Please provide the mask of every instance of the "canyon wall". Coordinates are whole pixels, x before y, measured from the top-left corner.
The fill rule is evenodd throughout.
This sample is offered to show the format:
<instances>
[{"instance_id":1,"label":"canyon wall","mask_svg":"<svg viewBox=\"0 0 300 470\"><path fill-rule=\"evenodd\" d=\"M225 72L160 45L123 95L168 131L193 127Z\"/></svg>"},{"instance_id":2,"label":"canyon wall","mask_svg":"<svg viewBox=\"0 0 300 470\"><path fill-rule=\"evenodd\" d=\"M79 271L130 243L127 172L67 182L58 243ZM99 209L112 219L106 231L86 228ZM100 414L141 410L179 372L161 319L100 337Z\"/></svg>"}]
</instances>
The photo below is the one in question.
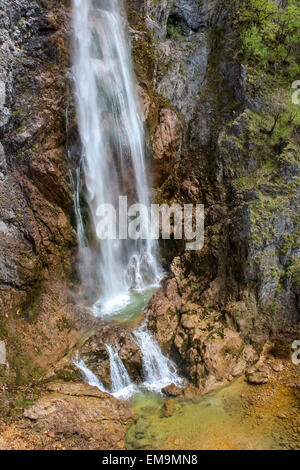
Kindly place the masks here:
<instances>
[{"instance_id":1,"label":"canyon wall","mask_svg":"<svg viewBox=\"0 0 300 470\"><path fill-rule=\"evenodd\" d=\"M295 338L295 330L299 317L300 286L299 281L299 125L292 118L286 120L284 129L272 128L281 104L283 116L289 107L292 72L286 71L287 65L274 62L261 67L243 59L236 42L237 19L232 2L217 0L126 0L130 37L141 105L145 121L147 155L153 170L154 197L156 202L205 204L205 246L200 252L186 252L182 242L172 240L161 243L163 263L170 274L150 304L149 325L166 353L174 358L187 378L198 387L206 391L243 373L255 361L269 337L276 346L284 338ZM63 359L92 325L72 291L75 281L76 234L74 230L69 151L75 161L79 150L74 112L70 63L71 37L71 8L68 0L15 1L1 0L0 6L0 339L6 343L8 367L0 369L0 377L21 383L43 377Z\"/></svg>"},{"instance_id":2,"label":"canyon wall","mask_svg":"<svg viewBox=\"0 0 300 470\"><path fill-rule=\"evenodd\" d=\"M1 366L0 374L14 382L21 383L44 376L49 367L61 359L81 335L81 326L77 323L73 297L69 290L72 271L72 254L76 246L76 233L71 222L73 207L73 194L69 174L67 135L67 113L72 101L70 90L70 48L71 14L70 3L52 0L34 1L18 1L2 0L0 4L0 229L0 338L6 345L7 368Z\"/></svg>"}]
</instances>

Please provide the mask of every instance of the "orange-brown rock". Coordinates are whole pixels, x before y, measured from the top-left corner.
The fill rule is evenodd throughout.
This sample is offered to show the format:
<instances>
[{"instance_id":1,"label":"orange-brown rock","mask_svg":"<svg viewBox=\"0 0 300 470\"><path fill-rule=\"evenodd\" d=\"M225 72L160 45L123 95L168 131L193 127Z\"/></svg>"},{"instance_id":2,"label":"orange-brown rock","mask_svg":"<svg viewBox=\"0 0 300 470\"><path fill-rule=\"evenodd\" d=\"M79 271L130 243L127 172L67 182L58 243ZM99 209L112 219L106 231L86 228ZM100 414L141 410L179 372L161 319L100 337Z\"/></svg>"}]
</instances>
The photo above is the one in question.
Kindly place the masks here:
<instances>
[{"instance_id":1,"label":"orange-brown rock","mask_svg":"<svg viewBox=\"0 0 300 470\"><path fill-rule=\"evenodd\" d=\"M185 392L180 388L178 387L173 383L163 388L162 391L166 396L171 397L176 397L181 395Z\"/></svg>"},{"instance_id":2,"label":"orange-brown rock","mask_svg":"<svg viewBox=\"0 0 300 470\"><path fill-rule=\"evenodd\" d=\"M208 310L189 300L190 296L189 290L186 296L183 282L178 288L176 279L180 280L180 271L176 262L173 267L176 277L165 281L163 288L156 293L150 304L151 308L149 316L149 328L153 331L163 350L174 357L180 357L181 361L177 361L181 369L181 373L187 377L203 394L229 382L234 378L242 375L257 359L257 354L253 347L245 343L240 333L224 324L221 315L212 309Z\"/></svg>"},{"instance_id":3,"label":"orange-brown rock","mask_svg":"<svg viewBox=\"0 0 300 470\"><path fill-rule=\"evenodd\" d=\"M51 433L58 436L72 436L76 439L81 438L88 442L92 440L99 450L120 450L124 449L124 441L126 429L130 425L134 418L133 412L129 405L116 399L108 394L102 392L96 388L82 383L63 383L57 382L48 386L49 392L44 395L31 407L24 412L24 417L31 421L34 427L44 432Z\"/></svg>"},{"instance_id":4,"label":"orange-brown rock","mask_svg":"<svg viewBox=\"0 0 300 470\"><path fill-rule=\"evenodd\" d=\"M177 114L169 108L164 108L160 110L159 121L153 140L154 175L154 182L155 186L160 186L170 173L172 167L180 156L182 141L182 137L181 124Z\"/></svg>"}]
</instances>

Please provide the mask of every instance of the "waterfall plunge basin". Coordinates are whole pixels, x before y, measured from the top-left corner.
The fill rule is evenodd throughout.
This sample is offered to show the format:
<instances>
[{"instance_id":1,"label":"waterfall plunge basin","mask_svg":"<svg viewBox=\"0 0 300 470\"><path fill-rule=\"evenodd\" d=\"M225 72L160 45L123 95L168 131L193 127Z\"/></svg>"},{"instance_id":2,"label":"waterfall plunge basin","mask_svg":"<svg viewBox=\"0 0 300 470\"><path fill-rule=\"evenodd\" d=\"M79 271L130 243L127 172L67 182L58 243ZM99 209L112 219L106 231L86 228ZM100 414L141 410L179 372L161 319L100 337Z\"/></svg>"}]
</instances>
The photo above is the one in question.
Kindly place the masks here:
<instances>
[{"instance_id":1,"label":"waterfall plunge basin","mask_svg":"<svg viewBox=\"0 0 300 470\"><path fill-rule=\"evenodd\" d=\"M158 288L160 286L150 286L149 288L138 291L131 291L125 292L113 298L106 300L99 299L92 307L95 316L100 317L104 320L120 323L124 323L133 321L139 317Z\"/></svg>"},{"instance_id":2,"label":"waterfall plunge basin","mask_svg":"<svg viewBox=\"0 0 300 470\"><path fill-rule=\"evenodd\" d=\"M205 396L201 397L195 395L190 398L167 399L162 396L151 393L141 393L133 397L130 402L139 419L127 430L126 445L127 450L260 450L283 449L300 449L300 443L298 430L299 402L299 393L293 387L289 386L290 380L296 381L288 369L283 377L277 377L268 384L261 386L249 385L242 376L229 385Z\"/></svg>"},{"instance_id":3,"label":"waterfall plunge basin","mask_svg":"<svg viewBox=\"0 0 300 470\"><path fill-rule=\"evenodd\" d=\"M300 447L299 437L295 436L296 422L299 411L299 396L287 385L290 379L288 375L289 368L285 366L286 376L277 376L276 381L262 386L253 386L248 384L243 376L229 385L200 398L195 391L188 390L183 397L171 399L165 397L160 393L151 391L151 387L147 388L140 384L138 388L131 384L120 393L117 391L113 393L116 398L129 401L139 419L127 430L126 446L128 450L140 449L157 450L169 450L222 449L227 450L254 449L287 449ZM116 322L129 323L134 330L138 329L144 319L142 312L139 308L133 312L133 316L129 315L129 320L120 312Z\"/></svg>"}]
</instances>

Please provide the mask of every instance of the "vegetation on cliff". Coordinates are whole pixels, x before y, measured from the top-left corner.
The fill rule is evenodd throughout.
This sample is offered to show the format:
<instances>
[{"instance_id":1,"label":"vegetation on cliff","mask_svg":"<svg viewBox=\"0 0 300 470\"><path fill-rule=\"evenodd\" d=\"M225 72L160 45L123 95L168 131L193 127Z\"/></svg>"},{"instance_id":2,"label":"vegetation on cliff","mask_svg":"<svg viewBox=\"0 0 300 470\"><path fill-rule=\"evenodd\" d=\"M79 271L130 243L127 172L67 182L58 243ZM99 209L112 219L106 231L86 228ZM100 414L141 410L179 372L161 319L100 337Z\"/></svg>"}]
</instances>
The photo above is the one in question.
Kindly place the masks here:
<instances>
[{"instance_id":1,"label":"vegetation on cliff","mask_svg":"<svg viewBox=\"0 0 300 470\"><path fill-rule=\"evenodd\" d=\"M276 372L272 368L274 354L288 370L291 343L299 333L300 289L300 136L300 106L295 98L299 79L300 8L298 0L202 0L126 0L133 60L145 126L147 156L152 165L154 193L157 202L205 204L205 245L203 250L193 253L183 251L184 242L173 240L161 244L162 258L168 277L150 302L148 312L149 326L165 352L176 361L181 372L198 391L206 393L242 375L254 364L251 374L270 374L275 384ZM75 405L76 413L61 432L78 434L81 413L91 419L90 406L96 405L98 416L109 419L100 401L106 399L116 421L124 414L123 423L115 425L116 437L104 444L124 448L125 426L132 421L131 411L105 396L89 397L87 406L71 383L79 379L70 360L78 346L93 369L105 377L104 383L109 385L109 363L104 345L106 334L116 344L122 339L119 350L130 374L141 375L142 365L129 331L105 325L91 318L87 311L75 270L77 251L70 173L79 163L79 140L71 85L72 77L69 58L71 13L69 1L3 0L0 5L0 340L6 344L7 362L0 365L0 415L10 420L34 403L53 380L70 381L70 389L59 381L56 392L69 411ZM56 421L43 412L47 399L63 413L50 384L50 392L26 415L44 430L49 423L54 434ZM85 427L80 445L84 446L95 434L100 441L102 430L96 426L93 432ZM256 362L266 347L270 353L268 366ZM66 437L66 445L72 448L72 439ZM89 388L83 388L83 394L89 395ZM38 383L37 389L25 388Z\"/></svg>"}]
</instances>

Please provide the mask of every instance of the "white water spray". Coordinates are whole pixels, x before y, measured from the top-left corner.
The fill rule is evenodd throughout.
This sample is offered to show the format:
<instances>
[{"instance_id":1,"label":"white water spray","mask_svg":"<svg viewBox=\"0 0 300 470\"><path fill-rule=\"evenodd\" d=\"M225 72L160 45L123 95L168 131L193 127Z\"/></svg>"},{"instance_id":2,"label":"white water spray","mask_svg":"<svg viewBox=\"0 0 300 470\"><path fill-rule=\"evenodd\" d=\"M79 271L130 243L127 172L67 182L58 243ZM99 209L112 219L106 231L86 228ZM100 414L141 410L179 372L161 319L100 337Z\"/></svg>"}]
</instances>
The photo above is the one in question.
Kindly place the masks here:
<instances>
[{"instance_id":1,"label":"white water spray","mask_svg":"<svg viewBox=\"0 0 300 470\"><path fill-rule=\"evenodd\" d=\"M179 387L183 387L183 379L178 376L175 364L169 359L163 355L159 345L150 334L147 329L146 324L143 324L139 329L133 332L133 336L138 346L141 348L142 355L144 378L143 386L150 391L161 392L162 388L173 383Z\"/></svg>"},{"instance_id":2,"label":"white water spray","mask_svg":"<svg viewBox=\"0 0 300 470\"><path fill-rule=\"evenodd\" d=\"M144 290L158 285L162 274L156 255L157 242L151 236L150 211L140 213L142 226L147 228L145 240L115 239L98 241L96 235L96 228L98 223L97 210L101 204L109 204L118 209L119 196L127 195L130 203L141 204L150 209L151 195L144 150L144 136L129 51L121 0L73 0L74 36L74 70L78 123L82 146L82 161L74 182L74 203L77 220L77 230L80 249L80 268L82 281L87 293L96 298L93 309L96 315L112 314L125 308L132 301L131 292ZM146 387L150 390L160 391L162 387L172 382L180 384L173 363L163 356L158 346L144 327L135 332L135 338L142 351ZM107 345L110 361L112 389L111 393L118 398L128 398L137 391L137 386L132 383L124 365L113 348ZM102 384L81 360L76 363L86 381L106 392ZM87 201L89 208L90 227L87 233L86 216L83 212L80 203L80 182L85 184Z\"/></svg>"},{"instance_id":3,"label":"white water spray","mask_svg":"<svg viewBox=\"0 0 300 470\"><path fill-rule=\"evenodd\" d=\"M123 3L119 0L73 0L74 22L74 68L77 108L80 135L82 144L82 155L85 183L93 233L95 241L86 245L82 232L82 217L80 213L78 190L76 196L76 203L81 253L81 276L84 283L98 293L99 300L94 304L94 314L111 313L125 306L130 300L130 290L135 289L141 290L158 283L160 277L160 269L156 260L156 241L151 240L150 219L142 222L148 229L147 240L102 240L100 244L96 239L97 209L101 204L111 204L117 208L119 195L127 195L131 201L150 207L151 197L144 152L144 136L126 34L124 26L125 20L121 13Z\"/></svg>"},{"instance_id":4,"label":"white water spray","mask_svg":"<svg viewBox=\"0 0 300 470\"><path fill-rule=\"evenodd\" d=\"M91 386L95 386L99 389L104 392L109 393L105 388L101 381L97 378L97 377L86 365L82 359L77 360L73 359L73 362L81 372L84 380Z\"/></svg>"},{"instance_id":5,"label":"white water spray","mask_svg":"<svg viewBox=\"0 0 300 470\"><path fill-rule=\"evenodd\" d=\"M184 385L184 380L178 376L175 365L172 361L162 354L160 347L147 330L145 322L139 329L133 332L133 338L141 350L142 354L144 380L141 387L150 391L160 393L163 388L173 383L180 388ZM109 355L110 367L111 391L108 391L97 377L86 365L83 360L73 360L74 364L79 368L82 373L84 380L93 386L97 387L104 392L110 393L116 398L123 400L127 400L139 391L139 387L133 383L125 367L116 350L110 345L105 345Z\"/></svg>"},{"instance_id":6,"label":"white water spray","mask_svg":"<svg viewBox=\"0 0 300 470\"><path fill-rule=\"evenodd\" d=\"M123 399L127 399L137 392L137 386L132 382L126 369L123 363L119 357L117 351L114 350L112 346L106 345L110 360L110 367L111 377L112 393L116 398Z\"/></svg>"}]
</instances>

